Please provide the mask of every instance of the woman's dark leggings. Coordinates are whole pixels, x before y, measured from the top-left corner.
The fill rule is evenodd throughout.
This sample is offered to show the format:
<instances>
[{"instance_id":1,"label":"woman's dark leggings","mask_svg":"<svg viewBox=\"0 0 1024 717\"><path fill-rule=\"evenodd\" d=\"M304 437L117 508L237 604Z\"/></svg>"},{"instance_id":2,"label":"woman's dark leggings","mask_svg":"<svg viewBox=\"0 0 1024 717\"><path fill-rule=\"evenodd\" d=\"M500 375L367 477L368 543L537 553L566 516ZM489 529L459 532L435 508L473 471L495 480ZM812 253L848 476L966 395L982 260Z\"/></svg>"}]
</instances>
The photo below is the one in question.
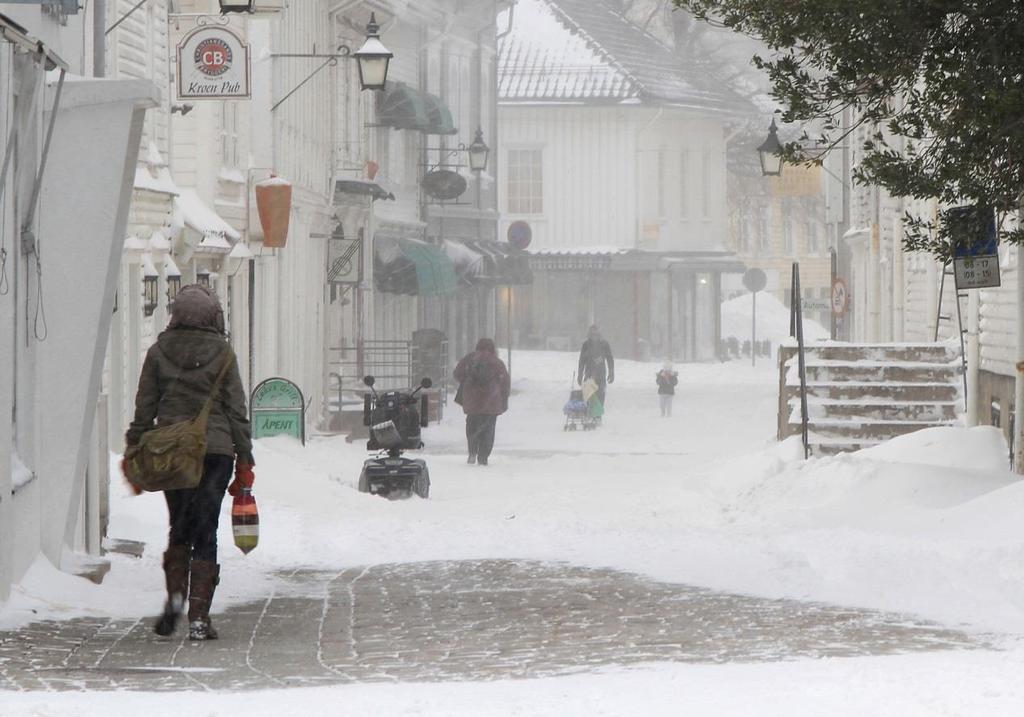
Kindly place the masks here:
<instances>
[{"instance_id":1,"label":"woman's dark leggings","mask_svg":"<svg viewBox=\"0 0 1024 717\"><path fill-rule=\"evenodd\" d=\"M192 560L217 561L217 534L221 504L231 478L234 461L232 456L207 454L205 458L204 471L200 484L194 489L164 491L168 507L170 527L168 546L183 545L192 547Z\"/></svg>"},{"instance_id":2,"label":"woman's dark leggings","mask_svg":"<svg viewBox=\"0 0 1024 717\"><path fill-rule=\"evenodd\" d=\"M478 457L481 461L486 462L491 454L495 438L495 432L497 415L469 414L466 418L466 430L469 454Z\"/></svg>"}]
</instances>

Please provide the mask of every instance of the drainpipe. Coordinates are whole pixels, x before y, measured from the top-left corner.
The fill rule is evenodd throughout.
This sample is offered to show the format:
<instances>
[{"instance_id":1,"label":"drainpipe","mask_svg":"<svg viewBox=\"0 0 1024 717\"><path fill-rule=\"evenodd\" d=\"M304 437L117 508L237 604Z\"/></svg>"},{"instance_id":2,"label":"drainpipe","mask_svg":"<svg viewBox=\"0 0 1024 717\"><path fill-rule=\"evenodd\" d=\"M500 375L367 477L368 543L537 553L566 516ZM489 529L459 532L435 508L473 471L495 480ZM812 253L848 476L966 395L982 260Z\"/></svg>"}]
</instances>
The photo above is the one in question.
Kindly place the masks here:
<instances>
[{"instance_id":1,"label":"drainpipe","mask_svg":"<svg viewBox=\"0 0 1024 717\"><path fill-rule=\"evenodd\" d=\"M105 77L106 71L106 43L105 26L107 11L107 0L93 0L93 73L96 78Z\"/></svg>"},{"instance_id":2,"label":"drainpipe","mask_svg":"<svg viewBox=\"0 0 1024 717\"><path fill-rule=\"evenodd\" d=\"M965 399L967 412L967 426L972 427L979 425L979 410L978 391L980 376L980 296L979 289L968 292L968 320L966 350L967 354L967 370L966 393Z\"/></svg>"},{"instance_id":3,"label":"drainpipe","mask_svg":"<svg viewBox=\"0 0 1024 717\"><path fill-rule=\"evenodd\" d=\"M1017 303L1017 352L1018 360L1016 367L1014 401L1013 413L1014 417L1014 435L1012 439L1014 444L1014 469L1017 474L1024 474L1024 420L1020 419L1024 412L1024 351L1024 276L1024 258L1021 247L1016 248L1016 267L1015 272ZM1019 213L1024 212L1024 206L1018 209ZM1024 205L1024 196L1020 201Z\"/></svg>"}]
</instances>

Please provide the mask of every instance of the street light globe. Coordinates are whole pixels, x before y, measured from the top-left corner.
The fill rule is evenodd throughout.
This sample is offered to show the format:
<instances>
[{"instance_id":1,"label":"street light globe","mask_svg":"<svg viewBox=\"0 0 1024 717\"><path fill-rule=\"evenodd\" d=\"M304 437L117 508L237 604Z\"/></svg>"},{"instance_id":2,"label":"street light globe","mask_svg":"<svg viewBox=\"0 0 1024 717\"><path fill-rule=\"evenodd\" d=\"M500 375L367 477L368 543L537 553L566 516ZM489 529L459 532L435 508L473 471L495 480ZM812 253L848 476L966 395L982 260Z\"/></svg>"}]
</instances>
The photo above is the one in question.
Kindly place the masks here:
<instances>
[{"instance_id":1,"label":"street light globe","mask_svg":"<svg viewBox=\"0 0 1024 717\"><path fill-rule=\"evenodd\" d=\"M475 172L481 172L486 171L488 162L490 149L483 140L482 128L478 128L474 141L467 149L469 161L470 169Z\"/></svg>"},{"instance_id":2,"label":"street light globe","mask_svg":"<svg viewBox=\"0 0 1024 717\"><path fill-rule=\"evenodd\" d=\"M353 54L357 61L361 86L363 90L381 90L385 88L390 61L393 55L381 41L379 36L380 28L375 18L375 14L371 12L371 17L367 27L367 37L362 47Z\"/></svg>"},{"instance_id":3,"label":"street light globe","mask_svg":"<svg viewBox=\"0 0 1024 717\"><path fill-rule=\"evenodd\" d=\"M769 128L769 133L767 138L757 149L759 156L761 168L763 176L780 176L782 172L783 164L782 152L783 148L777 137L777 127L774 118L773 118Z\"/></svg>"}]
</instances>

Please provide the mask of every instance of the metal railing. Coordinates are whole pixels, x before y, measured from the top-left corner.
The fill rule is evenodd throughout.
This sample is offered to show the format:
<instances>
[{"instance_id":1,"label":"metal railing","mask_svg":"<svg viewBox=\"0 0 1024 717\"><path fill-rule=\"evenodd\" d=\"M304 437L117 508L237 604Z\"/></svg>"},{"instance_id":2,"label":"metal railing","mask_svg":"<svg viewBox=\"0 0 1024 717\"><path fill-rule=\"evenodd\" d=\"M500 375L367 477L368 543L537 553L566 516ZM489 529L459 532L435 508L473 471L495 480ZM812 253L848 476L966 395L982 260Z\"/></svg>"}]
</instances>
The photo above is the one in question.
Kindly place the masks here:
<instances>
[{"instance_id":1,"label":"metal railing","mask_svg":"<svg viewBox=\"0 0 1024 717\"><path fill-rule=\"evenodd\" d=\"M791 290L790 335L795 337L797 341L797 352L800 387L801 419L801 433L805 460L809 455L808 422L807 387L802 312L802 301L800 285L799 262L793 262L792 267Z\"/></svg>"},{"instance_id":2,"label":"metal railing","mask_svg":"<svg viewBox=\"0 0 1024 717\"><path fill-rule=\"evenodd\" d=\"M333 411L339 412L350 406L363 407L363 397L367 390L363 382L363 376L373 375L376 381L375 387L378 391L397 390L415 388L423 376L429 376L434 382L434 388L429 393L436 396L442 406L447 404L448 391L446 378L448 358L448 342L443 340L434 352L423 351L412 340L371 340L329 348L330 381L328 401ZM436 370L430 369L426 364L438 363ZM436 354L428 357L427 353Z\"/></svg>"}]
</instances>

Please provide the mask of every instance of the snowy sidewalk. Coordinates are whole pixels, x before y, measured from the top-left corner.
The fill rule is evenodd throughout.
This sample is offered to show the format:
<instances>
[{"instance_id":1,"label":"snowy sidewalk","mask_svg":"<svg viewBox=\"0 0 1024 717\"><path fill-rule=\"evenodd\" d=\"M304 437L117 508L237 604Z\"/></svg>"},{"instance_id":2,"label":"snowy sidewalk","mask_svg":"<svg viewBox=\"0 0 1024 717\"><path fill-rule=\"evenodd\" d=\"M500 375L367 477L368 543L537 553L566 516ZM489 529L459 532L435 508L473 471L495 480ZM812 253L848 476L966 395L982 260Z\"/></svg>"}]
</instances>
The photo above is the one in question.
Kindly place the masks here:
<instances>
[{"instance_id":1,"label":"snowy sidewalk","mask_svg":"<svg viewBox=\"0 0 1024 717\"><path fill-rule=\"evenodd\" d=\"M769 662L799 658L850 657L983 648L980 638L897 615L792 601L759 599L655 582L626 573L520 561L466 561L353 568L336 573L295 572L277 577L274 593L261 602L237 606L215 617L221 640L199 644L153 636L148 621L86 618L57 623L39 623L17 632L0 633L0 690L246 690L362 682L484 681L564 675L609 666L664 662L706 663Z\"/></svg>"},{"instance_id":2,"label":"snowy sidewalk","mask_svg":"<svg viewBox=\"0 0 1024 717\"><path fill-rule=\"evenodd\" d=\"M212 609L223 639L205 644L155 638L149 625L163 601L160 556L166 541L166 508L160 495L130 496L119 483L112 486L111 536L147 544L141 559L111 554L112 569L99 587L37 560L0 612L0 715L18 717L118 717L122 715L308 715L324 713L324 700L349 714L590 717L646 715L785 716L1018 715L1024 713L1024 613L1019 596L1024 593L1024 483L1006 470L1006 445L997 429L933 428L860 453L804 461L798 444L775 442L778 369L768 362L682 365L674 418L659 419L653 365L621 361L600 431L565 433L561 413L576 356L550 352L517 354L511 410L499 419L495 452L488 468L465 464L462 417L455 410L423 433L433 482L430 500L386 501L355 490L366 448L337 436L313 436L306 446L281 436L256 445L261 532L259 549L244 556L232 546L226 502L220 531L222 578Z\"/></svg>"}]
</instances>

